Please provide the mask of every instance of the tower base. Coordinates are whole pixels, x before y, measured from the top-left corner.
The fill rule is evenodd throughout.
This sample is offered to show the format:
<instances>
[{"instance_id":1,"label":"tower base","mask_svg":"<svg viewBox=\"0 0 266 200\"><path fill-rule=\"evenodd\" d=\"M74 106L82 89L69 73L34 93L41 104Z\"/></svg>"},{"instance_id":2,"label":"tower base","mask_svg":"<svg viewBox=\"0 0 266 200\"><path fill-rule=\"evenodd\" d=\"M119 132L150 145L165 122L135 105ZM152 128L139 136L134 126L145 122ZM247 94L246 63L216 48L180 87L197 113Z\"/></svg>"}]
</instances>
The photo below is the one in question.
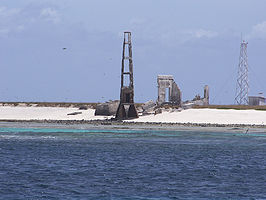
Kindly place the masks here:
<instances>
[{"instance_id":1,"label":"tower base","mask_svg":"<svg viewBox=\"0 0 266 200\"><path fill-rule=\"evenodd\" d=\"M116 119L122 120L127 119L132 119L137 118L139 117L135 106L134 104L126 104L120 103L116 113Z\"/></svg>"}]
</instances>

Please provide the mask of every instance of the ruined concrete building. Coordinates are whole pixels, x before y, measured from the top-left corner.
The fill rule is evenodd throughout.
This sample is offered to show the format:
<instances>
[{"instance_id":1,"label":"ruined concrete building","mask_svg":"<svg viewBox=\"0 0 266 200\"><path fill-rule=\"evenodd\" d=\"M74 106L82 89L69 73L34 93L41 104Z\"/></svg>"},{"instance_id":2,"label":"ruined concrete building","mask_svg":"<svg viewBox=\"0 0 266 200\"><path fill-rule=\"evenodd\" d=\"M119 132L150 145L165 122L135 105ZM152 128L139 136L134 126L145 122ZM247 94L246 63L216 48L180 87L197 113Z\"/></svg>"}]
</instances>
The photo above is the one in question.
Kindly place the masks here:
<instances>
[{"instance_id":1,"label":"ruined concrete building","mask_svg":"<svg viewBox=\"0 0 266 200\"><path fill-rule=\"evenodd\" d=\"M165 103L169 103L169 104L181 106L181 92L174 80L173 76L171 75L158 75L157 79L158 87L158 95L157 104L160 105L164 104ZM166 90L168 90L168 92L167 92ZM168 99L165 98L169 97L168 98ZM168 93L168 95L166 94Z\"/></svg>"},{"instance_id":2,"label":"ruined concrete building","mask_svg":"<svg viewBox=\"0 0 266 200\"><path fill-rule=\"evenodd\" d=\"M204 93L203 104L205 105L209 105L209 86L207 85L205 85L204 89Z\"/></svg>"},{"instance_id":3,"label":"ruined concrete building","mask_svg":"<svg viewBox=\"0 0 266 200\"><path fill-rule=\"evenodd\" d=\"M207 85L205 85L204 90L204 95L202 99L200 95L196 95L194 99L192 101L188 101L194 105L205 106L209 105L209 86Z\"/></svg>"},{"instance_id":4,"label":"ruined concrete building","mask_svg":"<svg viewBox=\"0 0 266 200\"><path fill-rule=\"evenodd\" d=\"M254 106L261 106L266 105L266 98L262 96L249 96L248 98L249 100L249 104L247 105Z\"/></svg>"}]
</instances>

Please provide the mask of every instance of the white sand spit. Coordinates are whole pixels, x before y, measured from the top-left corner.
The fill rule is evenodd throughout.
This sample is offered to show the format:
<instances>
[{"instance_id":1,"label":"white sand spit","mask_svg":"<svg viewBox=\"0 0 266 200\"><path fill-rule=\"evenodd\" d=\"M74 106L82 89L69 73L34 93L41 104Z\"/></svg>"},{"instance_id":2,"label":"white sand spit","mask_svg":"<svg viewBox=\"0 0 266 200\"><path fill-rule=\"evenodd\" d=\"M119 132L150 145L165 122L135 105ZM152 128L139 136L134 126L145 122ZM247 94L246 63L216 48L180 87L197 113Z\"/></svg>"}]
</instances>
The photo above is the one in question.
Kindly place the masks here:
<instances>
[{"instance_id":1,"label":"white sand spit","mask_svg":"<svg viewBox=\"0 0 266 200\"><path fill-rule=\"evenodd\" d=\"M193 123L204 124L208 123L213 124L230 124L265 125L266 123L266 111L248 110L233 110L211 109L189 109L178 112L164 112L161 114L153 115L141 116L137 119L129 120L128 121L138 122L179 123ZM53 107L38 107L16 106L0 106L0 120L103 120L108 118L104 116L94 116L95 111L94 109L82 110L77 109L79 108ZM67 115L75 112L82 112L81 114L73 115Z\"/></svg>"},{"instance_id":2,"label":"white sand spit","mask_svg":"<svg viewBox=\"0 0 266 200\"><path fill-rule=\"evenodd\" d=\"M93 109L84 110L80 110L77 108L54 107L37 107L9 106L0 106L0 120L89 120L106 119L106 117L102 116L94 116L95 110ZM76 112L82 112L81 114L75 115L68 115L69 113L73 113Z\"/></svg>"},{"instance_id":3,"label":"white sand spit","mask_svg":"<svg viewBox=\"0 0 266 200\"><path fill-rule=\"evenodd\" d=\"M206 109L187 109L189 110L184 110L180 112L163 112L162 114L143 116L137 119L131 120L128 121L141 122L152 122L175 123L196 123L203 124L207 123L216 124L245 124L254 125L252 124L261 125L266 125L266 111L248 110L236 110Z\"/></svg>"}]
</instances>

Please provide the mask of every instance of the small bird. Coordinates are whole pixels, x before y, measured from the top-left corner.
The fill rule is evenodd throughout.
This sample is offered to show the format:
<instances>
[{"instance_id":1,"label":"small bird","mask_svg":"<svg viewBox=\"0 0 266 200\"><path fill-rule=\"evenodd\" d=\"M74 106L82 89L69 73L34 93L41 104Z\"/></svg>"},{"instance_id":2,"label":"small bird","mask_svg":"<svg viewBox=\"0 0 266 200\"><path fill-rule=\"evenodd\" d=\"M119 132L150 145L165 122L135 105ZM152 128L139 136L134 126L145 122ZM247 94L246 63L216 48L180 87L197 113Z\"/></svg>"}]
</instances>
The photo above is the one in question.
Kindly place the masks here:
<instances>
[{"instance_id":1,"label":"small bird","mask_svg":"<svg viewBox=\"0 0 266 200\"><path fill-rule=\"evenodd\" d=\"M61 48L64 50L68 49L64 47L65 48Z\"/></svg>"}]
</instances>

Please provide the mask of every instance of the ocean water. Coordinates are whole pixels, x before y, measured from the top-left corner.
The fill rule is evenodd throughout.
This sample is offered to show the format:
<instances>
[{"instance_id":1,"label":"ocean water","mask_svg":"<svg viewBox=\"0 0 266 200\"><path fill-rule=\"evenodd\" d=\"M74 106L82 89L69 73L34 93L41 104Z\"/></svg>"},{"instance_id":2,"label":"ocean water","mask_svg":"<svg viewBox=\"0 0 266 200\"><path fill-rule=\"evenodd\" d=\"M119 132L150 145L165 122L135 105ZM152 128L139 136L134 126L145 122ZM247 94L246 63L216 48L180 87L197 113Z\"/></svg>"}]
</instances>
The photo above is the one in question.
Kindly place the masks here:
<instances>
[{"instance_id":1,"label":"ocean water","mask_svg":"<svg viewBox=\"0 0 266 200\"><path fill-rule=\"evenodd\" d=\"M137 199L141 200L148 199L156 200L181 199L266 199L266 133L239 133L234 131L230 132L212 132L188 130L171 130L165 131L161 130L95 129L41 128L30 128L8 127L0 127L0 199L104 199L127 199Z\"/></svg>"}]
</instances>

